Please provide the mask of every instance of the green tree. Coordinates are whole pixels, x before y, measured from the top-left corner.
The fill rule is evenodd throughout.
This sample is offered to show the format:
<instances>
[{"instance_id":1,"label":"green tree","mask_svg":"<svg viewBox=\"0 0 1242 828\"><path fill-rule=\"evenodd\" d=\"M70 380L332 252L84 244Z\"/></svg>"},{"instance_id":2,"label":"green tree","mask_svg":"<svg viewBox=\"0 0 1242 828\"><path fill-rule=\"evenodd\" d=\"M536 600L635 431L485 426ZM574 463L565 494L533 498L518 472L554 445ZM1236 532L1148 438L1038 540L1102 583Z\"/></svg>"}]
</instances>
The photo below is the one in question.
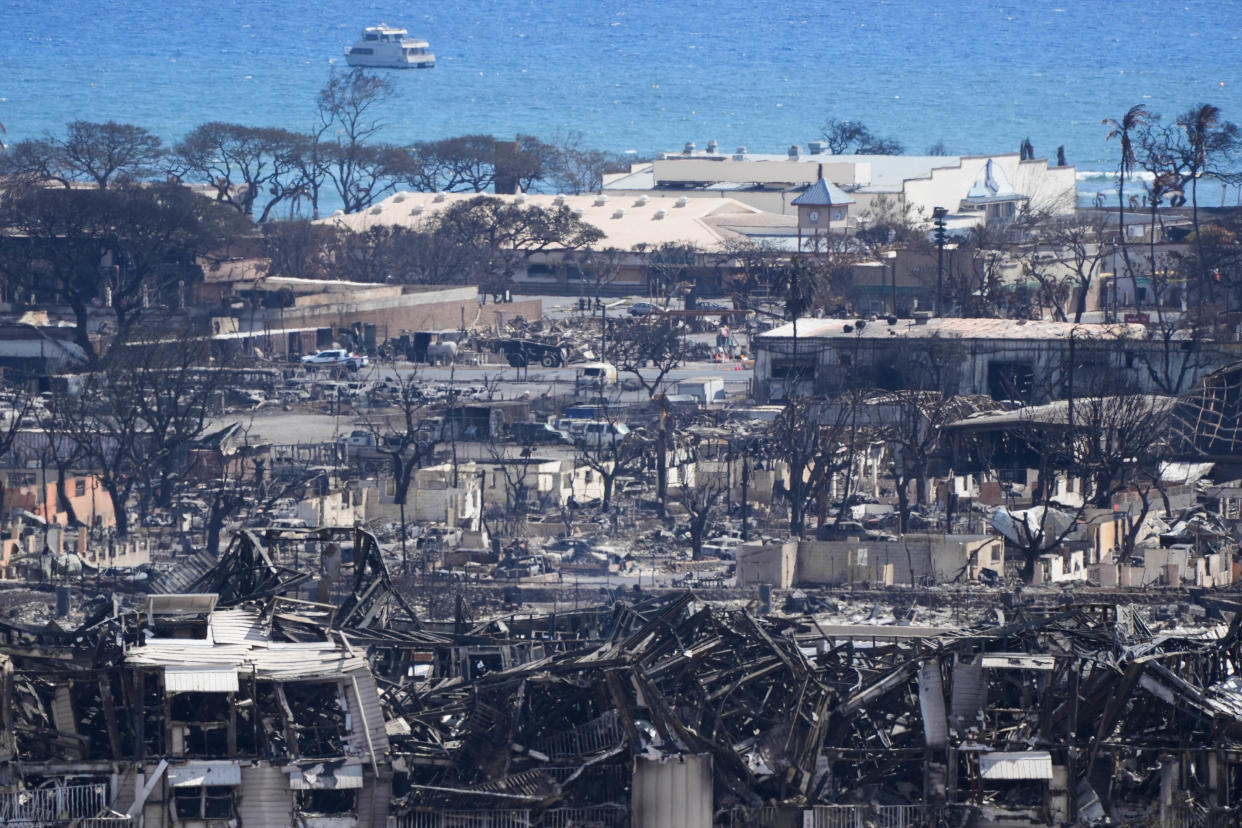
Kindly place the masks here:
<instances>
[{"instance_id":1,"label":"green tree","mask_svg":"<svg viewBox=\"0 0 1242 828\"><path fill-rule=\"evenodd\" d=\"M68 123L64 138L47 134L43 138L17 142L7 154L0 170L10 176L45 182L56 182L67 188L79 183L89 183L103 190L118 184L143 180L151 176L159 169L163 154L160 138L139 126L114 122L99 123L79 120Z\"/></svg>"},{"instance_id":2,"label":"green tree","mask_svg":"<svg viewBox=\"0 0 1242 828\"><path fill-rule=\"evenodd\" d=\"M107 305L115 317L114 343L124 342L152 307L175 303L177 286L197 274L196 258L247 232L250 224L235 212L174 183L141 186L118 186L107 189L50 189L37 185L13 189L0 206L0 230L17 238L0 248L0 276L5 280L9 294L64 302L75 316L75 340L92 363L98 360L91 323L91 313Z\"/></svg>"},{"instance_id":3,"label":"green tree","mask_svg":"<svg viewBox=\"0 0 1242 828\"><path fill-rule=\"evenodd\" d=\"M197 127L174 147L171 160L172 171L183 179L206 184L215 190L217 200L260 222L268 221L278 204L293 199L301 190L302 184L296 161L305 150L306 136L276 128L263 128L217 122L211 122Z\"/></svg>"},{"instance_id":4,"label":"green tree","mask_svg":"<svg viewBox=\"0 0 1242 828\"><path fill-rule=\"evenodd\" d=\"M862 122L845 119L829 119L822 129L822 135L831 153L838 155L849 154L876 155L900 155L904 150L903 145L895 139L877 136Z\"/></svg>"}]
</instances>

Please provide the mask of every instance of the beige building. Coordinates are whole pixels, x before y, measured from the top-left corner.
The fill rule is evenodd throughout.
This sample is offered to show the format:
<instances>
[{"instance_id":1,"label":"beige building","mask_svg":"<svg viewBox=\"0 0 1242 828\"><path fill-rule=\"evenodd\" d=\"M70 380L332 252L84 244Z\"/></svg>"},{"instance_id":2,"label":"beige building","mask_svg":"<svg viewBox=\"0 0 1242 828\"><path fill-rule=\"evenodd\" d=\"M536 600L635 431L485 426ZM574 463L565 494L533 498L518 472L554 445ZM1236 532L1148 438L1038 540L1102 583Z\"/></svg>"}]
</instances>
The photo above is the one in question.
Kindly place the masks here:
<instances>
[{"instance_id":1,"label":"beige building","mask_svg":"<svg viewBox=\"0 0 1242 828\"><path fill-rule=\"evenodd\" d=\"M568 504L571 498L584 501L602 497L602 478L589 468L569 459L512 458L514 459L478 460L472 461L482 474L484 503L505 508L519 485L525 487L528 499L548 508L559 508Z\"/></svg>"},{"instance_id":2,"label":"beige building","mask_svg":"<svg viewBox=\"0 0 1242 828\"><path fill-rule=\"evenodd\" d=\"M452 462L417 469L408 494L407 517L411 521L442 524L471 531L478 531L482 514L482 474L480 468L472 463L459 464L455 471Z\"/></svg>"},{"instance_id":3,"label":"beige building","mask_svg":"<svg viewBox=\"0 0 1242 828\"><path fill-rule=\"evenodd\" d=\"M996 535L932 535L910 534L897 541L852 540L840 541L789 541L774 543L755 543L743 545L737 553L737 586L768 584L781 588L800 586L836 585L866 582L874 584L920 584L930 580L938 583L977 580L982 569L986 568L1002 574L1004 566L1004 541Z\"/></svg>"},{"instance_id":4,"label":"beige building","mask_svg":"<svg viewBox=\"0 0 1242 828\"><path fill-rule=\"evenodd\" d=\"M519 291L592 295L598 290L602 295L648 294L649 252L663 245L691 245L702 253L692 267L712 272L729 265L719 258L731 242L772 234L785 238L796 238L796 216L769 213L751 205L727 198L708 200L680 196L639 194L634 196L603 193L598 195L544 195L526 194L487 196L516 204L540 207L545 210L570 209L580 220L601 230L603 237L593 248L617 251L614 258L603 264L589 261L579 252L552 249L531 254L514 277ZM360 213L341 215L322 220L359 233L377 226L421 227L443 210L481 196L474 193L421 193L401 192Z\"/></svg>"}]
</instances>

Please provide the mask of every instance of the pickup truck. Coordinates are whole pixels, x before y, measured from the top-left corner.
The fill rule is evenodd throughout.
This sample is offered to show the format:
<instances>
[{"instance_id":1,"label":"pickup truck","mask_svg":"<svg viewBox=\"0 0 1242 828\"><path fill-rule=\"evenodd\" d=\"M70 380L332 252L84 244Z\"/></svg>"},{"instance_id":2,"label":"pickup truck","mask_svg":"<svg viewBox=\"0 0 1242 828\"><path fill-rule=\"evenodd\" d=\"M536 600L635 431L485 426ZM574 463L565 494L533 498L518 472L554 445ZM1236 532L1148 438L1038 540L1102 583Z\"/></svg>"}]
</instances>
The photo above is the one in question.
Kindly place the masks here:
<instances>
[{"instance_id":1,"label":"pickup truck","mask_svg":"<svg viewBox=\"0 0 1242 828\"><path fill-rule=\"evenodd\" d=\"M356 371L370 363L367 356L361 354L351 353L345 349L327 349L311 355L301 356L301 364L310 371L320 367L330 367L343 366L352 371Z\"/></svg>"}]
</instances>

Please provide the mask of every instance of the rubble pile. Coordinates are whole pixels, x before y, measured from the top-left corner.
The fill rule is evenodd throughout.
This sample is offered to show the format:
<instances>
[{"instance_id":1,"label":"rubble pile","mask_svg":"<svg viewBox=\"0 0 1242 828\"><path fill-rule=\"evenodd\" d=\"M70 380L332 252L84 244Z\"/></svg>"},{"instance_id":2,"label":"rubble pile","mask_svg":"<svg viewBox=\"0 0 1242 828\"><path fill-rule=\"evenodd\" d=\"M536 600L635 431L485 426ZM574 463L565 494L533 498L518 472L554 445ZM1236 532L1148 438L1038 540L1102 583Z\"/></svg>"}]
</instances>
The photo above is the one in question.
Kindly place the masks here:
<instances>
[{"instance_id":1,"label":"rubble pile","mask_svg":"<svg viewBox=\"0 0 1242 828\"><path fill-rule=\"evenodd\" d=\"M1005 608L951 615L914 593L889 605L791 591L777 613L758 601L709 601L694 592L610 593L606 604L571 610L510 609L482 619L460 586L448 621L420 619L373 536L358 529L325 532L312 551L306 533L242 532L219 559L202 558L148 584L149 594L121 603L106 595L82 608L84 621L74 629L0 624L3 694L14 701L0 728L0 774L14 793L51 789L76 798L78 817L152 813L258 815L267 773L286 776L287 809L306 818L350 817L365 825L392 816L402 825L434 824L452 814L464 824L571 825L787 825L792 820L888 820L903 825L1032 824L1237 824L1242 768L1242 604L1217 592L1193 593L1185 606L1155 606L1151 625L1132 606L1013 596ZM29 795L9 805L28 815L42 800ZM285 553L295 540L305 557L294 567ZM211 777L196 799L183 786Z\"/></svg>"}]
</instances>

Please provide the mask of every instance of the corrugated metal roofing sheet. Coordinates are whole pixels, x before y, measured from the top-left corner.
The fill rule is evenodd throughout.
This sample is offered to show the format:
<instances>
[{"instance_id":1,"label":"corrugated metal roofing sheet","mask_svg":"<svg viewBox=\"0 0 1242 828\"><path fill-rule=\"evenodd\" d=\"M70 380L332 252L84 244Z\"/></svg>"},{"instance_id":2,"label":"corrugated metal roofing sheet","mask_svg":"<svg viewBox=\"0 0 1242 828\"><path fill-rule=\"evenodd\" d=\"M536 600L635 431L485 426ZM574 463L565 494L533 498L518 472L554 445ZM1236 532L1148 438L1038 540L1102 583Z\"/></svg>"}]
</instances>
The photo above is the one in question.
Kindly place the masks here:
<instances>
[{"instance_id":1,"label":"corrugated metal roofing sheet","mask_svg":"<svg viewBox=\"0 0 1242 828\"><path fill-rule=\"evenodd\" d=\"M267 638L260 626L260 613L254 610L242 609L226 609L213 612L210 619L213 640L217 643L224 644L242 643L248 641L263 641Z\"/></svg>"},{"instance_id":2,"label":"corrugated metal roofing sheet","mask_svg":"<svg viewBox=\"0 0 1242 828\"><path fill-rule=\"evenodd\" d=\"M201 761L187 763L183 765L169 765L167 772L169 783L172 787L181 787L214 785L235 786L241 784L241 770L238 762L228 761Z\"/></svg>"},{"instance_id":3,"label":"corrugated metal roofing sheet","mask_svg":"<svg viewBox=\"0 0 1242 828\"><path fill-rule=\"evenodd\" d=\"M239 692L238 674L235 668L164 668L164 682L166 691L171 693L184 692Z\"/></svg>"},{"instance_id":4,"label":"corrugated metal roofing sheet","mask_svg":"<svg viewBox=\"0 0 1242 828\"><path fill-rule=\"evenodd\" d=\"M1050 753L1045 751L1027 751L1023 752L996 752L979 754L981 775L984 779L999 780L1052 779L1052 761Z\"/></svg>"},{"instance_id":5,"label":"corrugated metal roofing sheet","mask_svg":"<svg viewBox=\"0 0 1242 828\"><path fill-rule=\"evenodd\" d=\"M290 772L289 777L291 790L358 789L363 788L363 774L361 765L348 765L330 769L321 763Z\"/></svg>"},{"instance_id":6,"label":"corrugated metal roofing sheet","mask_svg":"<svg viewBox=\"0 0 1242 828\"><path fill-rule=\"evenodd\" d=\"M1140 325L1085 323L1078 324L1045 320L1024 320L944 317L932 318L921 324L908 319L891 326L881 321L869 323L858 329L858 319L836 319L802 318L797 321L797 336L801 338L857 340L862 339L927 338L931 337L993 340L1068 340L1072 334L1082 341L1095 341L1144 337L1147 328ZM758 344L792 338L794 323L789 322L755 337Z\"/></svg>"},{"instance_id":7,"label":"corrugated metal roofing sheet","mask_svg":"<svg viewBox=\"0 0 1242 828\"><path fill-rule=\"evenodd\" d=\"M179 669L228 668L249 673L253 670L259 680L291 681L318 678L337 679L343 674L358 670L370 672L366 659L360 655L351 655L336 645L324 642L301 644L258 642L188 647L170 640L153 640L142 646L130 648L126 653L126 660L130 665Z\"/></svg>"},{"instance_id":8,"label":"corrugated metal roofing sheet","mask_svg":"<svg viewBox=\"0 0 1242 828\"><path fill-rule=\"evenodd\" d=\"M172 569L158 573L149 580L146 588L148 592L170 594L186 592L187 588L199 579L218 563L216 556L204 549L190 556L176 559L176 565Z\"/></svg>"}]
</instances>

